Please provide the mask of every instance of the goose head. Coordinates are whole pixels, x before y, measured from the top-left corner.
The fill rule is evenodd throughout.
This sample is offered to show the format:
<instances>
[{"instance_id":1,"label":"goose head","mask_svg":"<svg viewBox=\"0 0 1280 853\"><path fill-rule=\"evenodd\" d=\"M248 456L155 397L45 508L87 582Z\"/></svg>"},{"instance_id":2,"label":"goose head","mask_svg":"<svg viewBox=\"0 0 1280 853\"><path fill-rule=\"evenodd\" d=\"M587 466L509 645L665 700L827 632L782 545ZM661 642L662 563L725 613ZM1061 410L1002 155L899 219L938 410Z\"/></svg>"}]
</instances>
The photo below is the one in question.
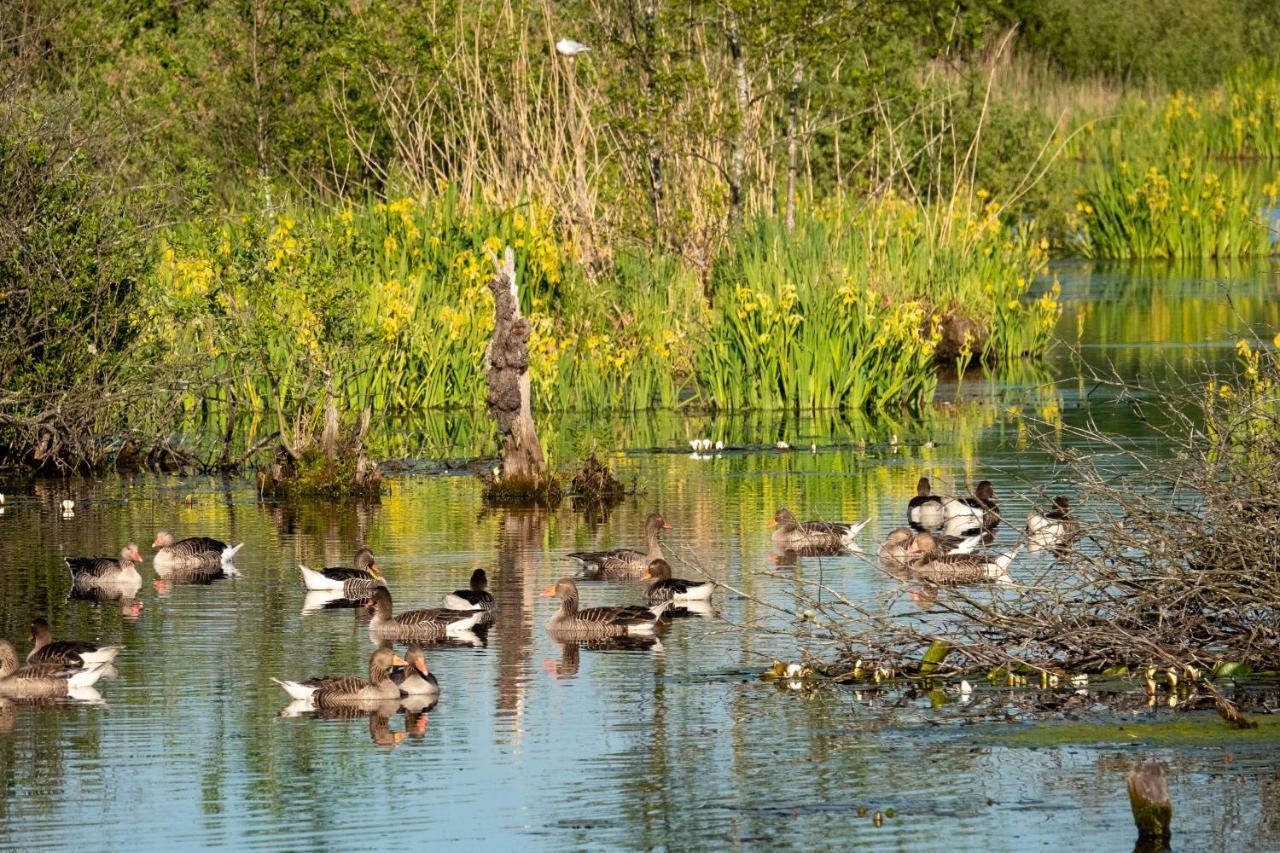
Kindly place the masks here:
<instances>
[{"instance_id":1,"label":"goose head","mask_svg":"<svg viewBox=\"0 0 1280 853\"><path fill-rule=\"evenodd\" d=\"M476 569L472 574L469 582L471 590L475 592L483 592L487 590L488 584L486 572L482 569Z\"/></svg>"},{"instance_id":2,"label":"goose head","mask_svg":"<svg viewBox=\"0 0 1280 853\"><path fill-rule=\"evenodd\" d=\"M158 549L171 546L174 542L173 534L166 530L160 530L156 535L152 547Z\"/></svg>"},{"instance_id":3,"label":"goose head","mask_svg":"<svg viewBox=\"0 0 1280 853\"><path fill-rule=\"evenodd\" d=\"M670 565L665 559L657 559L650 562L644 573L641 575L640 580L655 580L657 581L668 580L672 578L672 570Z\"/></svg>"},{"instance_id":4,"label":"goose head","mask_svg":"<svg viewBox=\"0 0 1280 853\"><path fill-rule=\"evenodd\" d=\"M770 524L770 527L777 527L783 530L793 530L799 526L796 518L789 510L784 507L777 510Z\"/></svg>"},{"instance_id":5,"label":"goose head","mask_svg":"<svg viewBox=\"0 0 1280 853\"><path fill-rule=\"evenodd\" d=\"M143 559L140 554L138 547L135 543L130 542L121 549L120 556L121 560L136 563L142 563Z\"/></svg>"},{"instance_id":6,"label":"goose head","mask_svg":"<svg viewBox=\"0 0 1280 853\"><path fill-rule=\"evenodd\" d=\"M927 477L921 477L918 482L917 487L917 495L921 497L928 497L932 495L931 482Z\"/></svg>"},{"instance_id":7,"label":"goose head","mask_svg":"<svg viewBox=\"0 0 1280 853\"><path fill-rule=\"evenodd\" d=\"M368 571L373 578L382 579L382 576L378 568L373 554L369 548L361 548L356 553L354 559L354 565L356 569Z\"/></svg>"}]
</instances>

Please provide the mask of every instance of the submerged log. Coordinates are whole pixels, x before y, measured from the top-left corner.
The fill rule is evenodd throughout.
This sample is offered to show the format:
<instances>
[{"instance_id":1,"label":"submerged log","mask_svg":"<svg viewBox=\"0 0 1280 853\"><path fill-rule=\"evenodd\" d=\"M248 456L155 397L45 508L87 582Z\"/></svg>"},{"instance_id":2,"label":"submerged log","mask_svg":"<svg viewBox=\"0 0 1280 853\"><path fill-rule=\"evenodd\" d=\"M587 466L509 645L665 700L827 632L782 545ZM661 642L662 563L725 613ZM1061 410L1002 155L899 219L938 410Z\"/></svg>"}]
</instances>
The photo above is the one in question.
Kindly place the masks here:
<instances>
[{"instance_id":1,"label":"submerged log","mask_svg":"<svg viewBox=\"0 0 1280 853\"><path fill-rule=\"evenodd\" d=\"M486 401L503 443L503 459L500 472L485 493L497 503L521 503L522 495L529 503L548 503L548 492L555 492L555 502L559 497L559 487L549 475L531 412L531 378L529 374L528 338L531 330L529 321L520 314L513 250L508 246L502 259L490 253L495 270L489 284L494 300L494 330L485 355L486 378L488 389Z\"/></svg>"},{"instance_id":2,"label":"submerged log","mask_svg":"<svg viewBox=\"0 0 1280 853\"><path fill-rule=\"evenodd\" d=\"M1165 850L1171 837L1171 825L1173 810L1168 791L1165 766L1158 763L1147 763L1129 772L1126 781L1133 816L1139 832L1139 849L1152 850Z\"/></svg>"}]
</instances>

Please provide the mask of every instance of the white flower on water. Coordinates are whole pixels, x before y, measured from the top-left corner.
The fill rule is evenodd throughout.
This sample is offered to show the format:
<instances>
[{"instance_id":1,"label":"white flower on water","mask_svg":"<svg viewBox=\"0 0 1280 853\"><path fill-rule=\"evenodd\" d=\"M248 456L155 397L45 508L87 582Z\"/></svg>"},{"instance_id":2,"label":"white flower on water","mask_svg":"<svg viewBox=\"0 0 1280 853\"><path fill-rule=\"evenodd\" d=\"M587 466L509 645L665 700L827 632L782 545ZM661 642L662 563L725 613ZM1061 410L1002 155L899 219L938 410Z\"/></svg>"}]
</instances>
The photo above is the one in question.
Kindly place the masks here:
<instances>
[{"instance_id":1,"label":"white flower on water","mask_svg":"<svg viewBox=\"0 0 1280 853\"><path fill-rule=\"evenodd\" d=\"M555 45L557 52L564 56L571 57L590 51L591 48L581 43L571 39L566 38L562 38Z\"/></svg>"}]
</instances>

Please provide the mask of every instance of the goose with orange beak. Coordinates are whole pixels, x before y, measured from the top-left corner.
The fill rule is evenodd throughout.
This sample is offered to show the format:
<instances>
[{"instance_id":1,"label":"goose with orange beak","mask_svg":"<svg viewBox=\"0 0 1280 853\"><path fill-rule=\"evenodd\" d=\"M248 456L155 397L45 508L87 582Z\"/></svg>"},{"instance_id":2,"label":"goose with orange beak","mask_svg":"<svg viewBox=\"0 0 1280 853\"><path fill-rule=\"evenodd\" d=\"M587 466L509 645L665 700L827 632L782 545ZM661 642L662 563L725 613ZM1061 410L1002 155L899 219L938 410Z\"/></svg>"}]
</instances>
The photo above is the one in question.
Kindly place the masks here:
<instances>
[{"instance_id":1,"label":"goose with orange beak","mask_svg":"<svg viewBox=\"0 0 1280 853\"><path fill-rule=\"evenodd\" d=\"M402 690L390 677L391 666L408 666L408 662L387 648L379 648L372 653L369 660L369 674L367 679L355 675L313 678L302 682L287 681L273 678L294 700L309 702L317 708L350 706L393 699L398 701Z\"/></svg>"},{"instance_id":2,"label":"goose with orange beak","mask_svg":"<svg viewBox=\"0 0 1280 853\"><path fill-rule=\"evenodd\" d=\"M407 664L405 668L393 672L391 678L399 687L402 695L411 696L436 696L439 692L439 686L435 675L429 671L421 648L416 644L412 644L407 648L404 658Z\"/></svg>"},{"instance_id":3,"label":"goose with orange beak","mask_svg":"<svg viewBox=\"0 0 1280 853\"><path fill-rule=\"evenodd\" d=\"M646 597L650 606L673 602L707 601L711 598L716 585L711 582L699 582L672 577L672 568L666 560L659 559L651 562L640 580L651 582L646 591Z\"/></svg>"},{"instance_id":4,"label":"goose with orange beak","mask_svg":"<svg viewBox=\"0 0 1280 853\"><path fill-rule=\"evenodd\" d=\"M540 593L541 597L560 597L561 606L547 623L549 632L557 635L588 639L616 637L632 634L653 634L667 604L654 608L635 606L605 606L580 609L578 588L571 578L563 578Z\"/></svg>"}]
</instances>

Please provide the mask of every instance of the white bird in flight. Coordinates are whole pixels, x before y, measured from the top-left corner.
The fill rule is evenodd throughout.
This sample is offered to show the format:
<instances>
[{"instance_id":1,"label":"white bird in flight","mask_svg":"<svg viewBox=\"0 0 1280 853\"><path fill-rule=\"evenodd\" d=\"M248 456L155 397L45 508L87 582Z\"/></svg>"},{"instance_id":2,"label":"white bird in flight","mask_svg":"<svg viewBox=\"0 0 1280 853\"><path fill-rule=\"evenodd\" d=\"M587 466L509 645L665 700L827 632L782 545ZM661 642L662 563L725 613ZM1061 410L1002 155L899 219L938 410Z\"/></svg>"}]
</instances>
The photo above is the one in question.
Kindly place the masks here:
<instances>
[{"instance_id":1,"label":"white bird in flight","mask_svg":"<svg viewBox=\"0 0 1280 853\"><path fill-rule=\"evenodd\" d=\"M563 38L556 43L555 48L559 54L569 57L573 57L581 53L589 52L591 48L579 42L567 38Z\"/></svg>"}]
</instances>

